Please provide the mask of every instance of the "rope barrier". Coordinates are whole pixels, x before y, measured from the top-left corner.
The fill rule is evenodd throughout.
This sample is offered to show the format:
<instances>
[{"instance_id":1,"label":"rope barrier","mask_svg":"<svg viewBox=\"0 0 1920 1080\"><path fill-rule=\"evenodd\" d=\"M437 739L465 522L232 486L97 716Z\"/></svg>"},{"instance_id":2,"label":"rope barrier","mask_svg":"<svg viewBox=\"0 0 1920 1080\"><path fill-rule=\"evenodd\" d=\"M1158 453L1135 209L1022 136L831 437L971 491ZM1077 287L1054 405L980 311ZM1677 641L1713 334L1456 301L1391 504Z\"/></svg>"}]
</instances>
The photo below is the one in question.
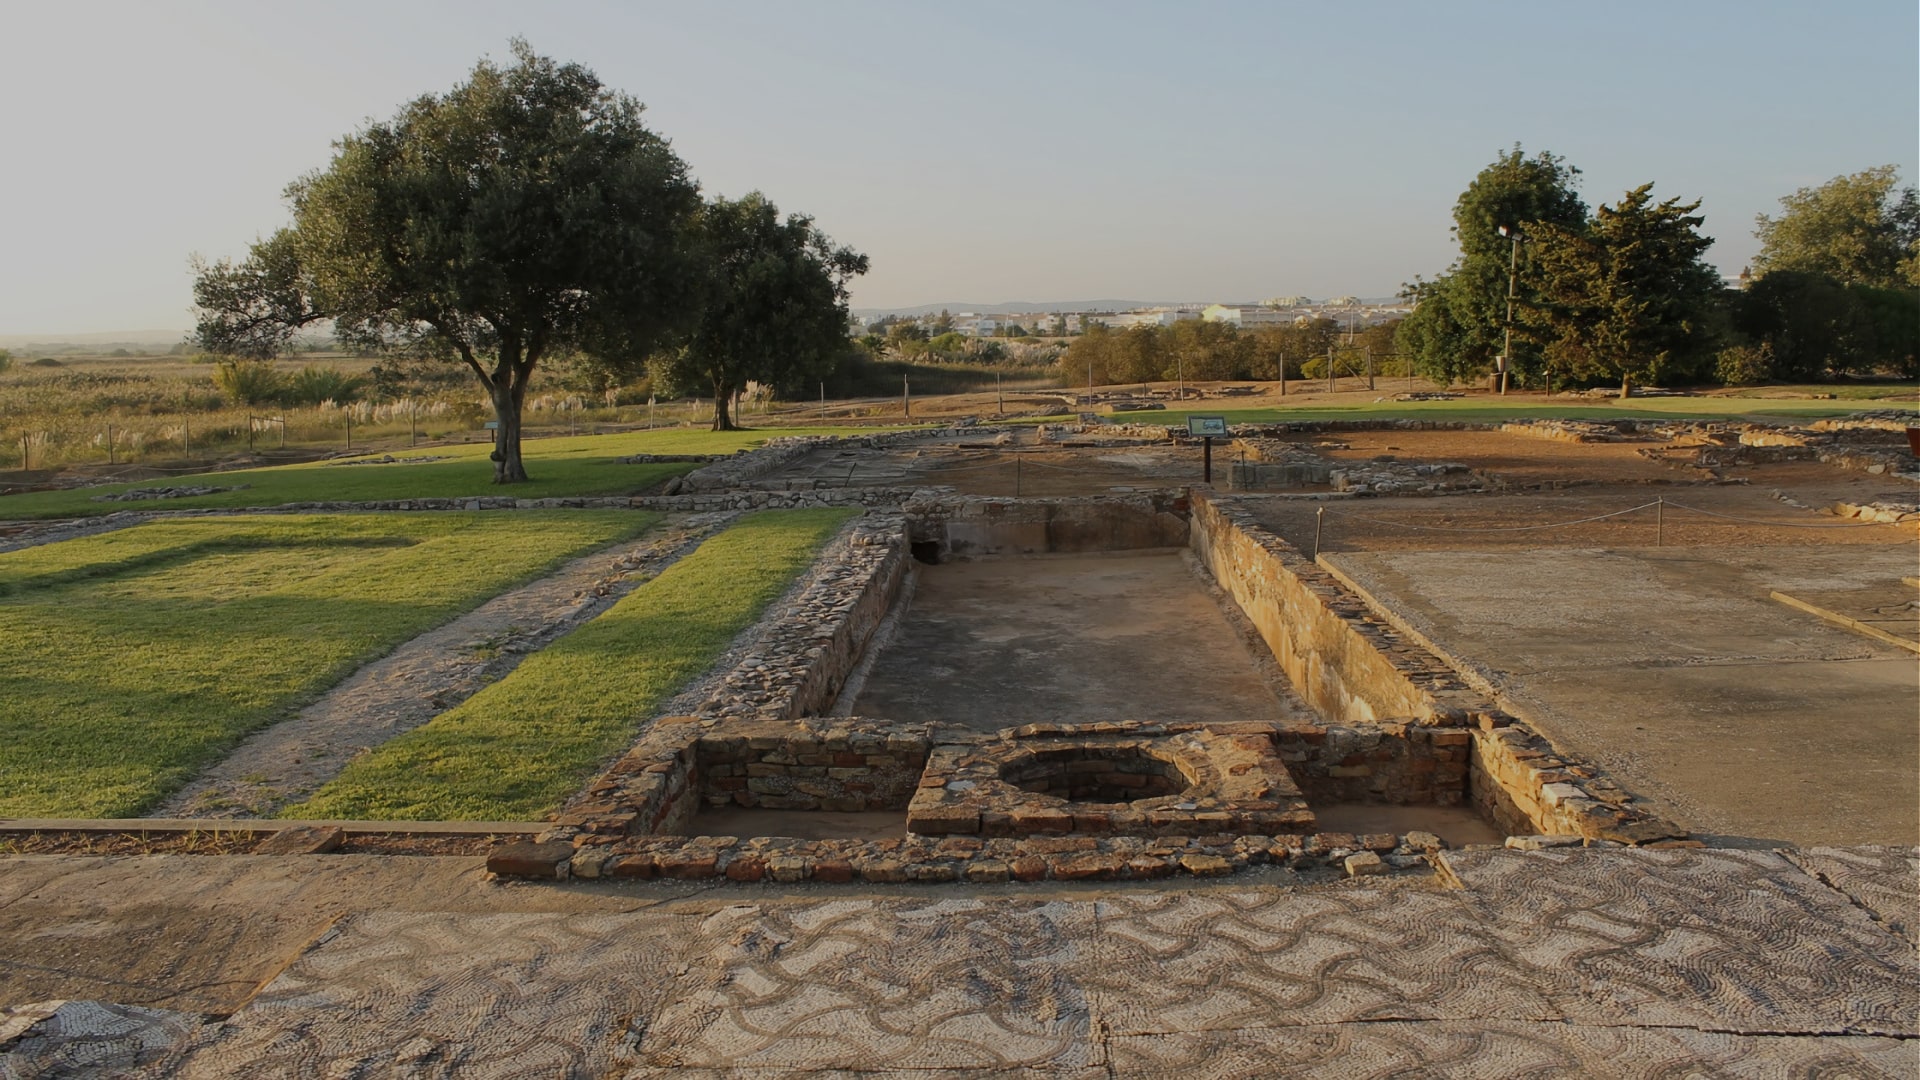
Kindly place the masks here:
<instances>
[{"instance_id":1,"label":"rope barrier","mask_svg":"<svg viewBox=\"0 0 1920 1080\"><path fill-rule=\"evenodd\" d=\"M1563 522L1538 525L1474 528L1418 525L1390 521L1339 511L1326 511L1334 515L1386 526L1426 531L1470 533L1493 533L1534 531L1561 528L1622 516L1660 505L1658 501L1638 505L1624 510Z\"/></svg>"},{"instance_id":2,"label":"rope barrier","mask_svg":"<svg viewBox=\"0 0 1920 1080\"><path fill-rule=\"evenodd\" d=\"M1853 522L1831 523L1808 523L1773 521L1741 517L1689 506L1668 500L1664 505L1680 509L1737 522L1774 527L1825 529L1846 528L1867 528L1903 524L1898 522Z\"/></svg>"}]
</instances>

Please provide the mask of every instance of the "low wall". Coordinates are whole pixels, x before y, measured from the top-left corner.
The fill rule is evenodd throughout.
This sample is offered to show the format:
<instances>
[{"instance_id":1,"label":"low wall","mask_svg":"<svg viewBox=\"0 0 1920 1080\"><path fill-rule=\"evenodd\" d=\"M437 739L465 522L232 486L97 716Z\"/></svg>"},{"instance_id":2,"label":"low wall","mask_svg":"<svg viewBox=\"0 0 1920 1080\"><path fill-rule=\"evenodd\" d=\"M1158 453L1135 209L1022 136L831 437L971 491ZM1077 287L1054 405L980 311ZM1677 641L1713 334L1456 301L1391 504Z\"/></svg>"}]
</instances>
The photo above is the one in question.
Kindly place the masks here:
<instances>
[{"instance_id":1,"label":"low wall","mask_svg":"<svg viewBox=\"0 0 1920 1080\"><path fill-rule=\"evenodd\" d=\"M1454 806L1468 802L1468 773L1473 733L1459 728L1432 728L1398 723L1367 727L1292 725L1278 729L1273 736L1276 749L1311 806L1333 803L1371 803ZM1507 831L1525 833L1535 831L1530 824Z\"/></svg>"},{"instance_id":2,"label":"low wall","mask_svg":"<svg viewBox=\"0 0 1920 1080\"><path fill-rule=\"evenodd\" d=\"M1338 765L1313 766L1311 760L1331 761L1329 754L1293 747L1300 766L1288 760L1309 800L1384 801L1459 798L1444 794L1464 766L1467 796L1492 822L1510 834L1578 835L1591 840L1643 843L1685 837L1685 831L1634 806L1631 796L1587 765L1565 759L1546 740L1488 702L1438 657L1392 627L1328 571L1314 564L1228 499L1196 490L1192 501L1193 551L1257 628L1302 698L1328 721L1327 736L1341 727L1382 732L1381 742L1340 756ZM1397 746L1385 745L1392 732L1406 733Z\"/></svg>"},{"instance_id":3,"label":"low wall","mask_svg":"<svg viewBox=\"0 0 1920 1080\"><path fill-rule=\"evenodd\" d=\"M554 817L557 831L566 835L621 835L659 831L678 814L682 795L697 786L691 738L683 723L696 722L708 726L755 721L782 722L817 713L834 701L902 587L909 562L903 519L892 515L872 515L856 520L828 550L841 549L839 563L820 575L760 633L750 654L720 678L696 720L658 723Z\"/></svg>"},{"instance_id":4,"label":"low wall","mask_svg":"<svg viewBox=\"0 0 1920 1080\"><path fill-rule=\"evenodd\" d=\"M1370 618L1364 604L1344 591L1336 580L1228 500L1196 492L1192 500L1192 549L1199 560L1255 626L1300 696L1328 722L1375 724L1395 719L1428 720L1448 716L1463 721L1465 713L1434 697L1436 689L1451 695L1464 688L1449 667L1403 642L1386 625Z\"/></svg>"},{"instance_id":5,"label":"low wall","mask_svg":"<svg viewBox=\"0 0 1920 1080\"><path fill-rule=\"evenodd\" d=\"M1136 494L1074 498L1015 498L960 496L922 491L903 507L914 545L932 544L941 558L1130 550L1186 546L1190 540L1185 491L1167 489Z\"/></svg>"}]
</instances>

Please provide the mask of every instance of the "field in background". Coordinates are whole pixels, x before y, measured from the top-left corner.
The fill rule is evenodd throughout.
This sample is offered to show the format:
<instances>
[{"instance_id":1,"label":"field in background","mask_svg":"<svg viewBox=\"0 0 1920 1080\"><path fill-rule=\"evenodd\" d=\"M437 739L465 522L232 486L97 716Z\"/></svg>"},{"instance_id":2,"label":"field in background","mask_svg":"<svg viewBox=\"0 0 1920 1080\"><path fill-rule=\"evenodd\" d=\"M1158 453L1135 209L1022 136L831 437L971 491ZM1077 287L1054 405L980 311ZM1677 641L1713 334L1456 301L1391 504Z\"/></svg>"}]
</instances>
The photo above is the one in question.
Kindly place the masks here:
<instances>
[{"instance_id":1,"label":"field in background","mask_svg":"<svg viewBox=\"0 0 1920 1080\"><path fill-rule=\"evenodd\" d=\"M281 817L377 820L534 820L556 807L610 757L626 747L662 703L713 664L737 634L755 623L855 510L768 511L744 518L585 625L529 657L506 678L424 725L373 750L353 763L307 802L284 809Z\"/></svg>"},{"instance_id":2,"label":"field in background","mask_svg":"<svg viewBox=\"0 0 1920 1080\"><path fill-rule=\"evenodd\" d=\"M500 495L526 499L634 494L699 466L695 463L625 463L621 459L635 455L728 454L762 445L770 438L785 435L849 434L871 429L820 428L720 432L674 429L529 440L522 445L531 481L509 487L494 486L488 444L456 445L397 452L393 463L342 464L340 459L57 491L29 492L0 497L0 520L29 520L94 515L134 509L160 510L278 506L287 503L469 497ZM244 488L199 496L128 502L95 502L97 496L165 484Z\"/></svg>"},{"instance_id":3,"label":"field in background","mask_svg":"<svg viewBox=\"0 0 1920 1080\"><path fill-rule=\"evenodd\" d=\"M539 513L286 516L167 522L0 555L0 737L0 817L111 817L136 815L174 791L249 732L281 719L365 662L573 556L640 533L659 521L655 513L577 512Z\"/></svg>"}]
</instances>

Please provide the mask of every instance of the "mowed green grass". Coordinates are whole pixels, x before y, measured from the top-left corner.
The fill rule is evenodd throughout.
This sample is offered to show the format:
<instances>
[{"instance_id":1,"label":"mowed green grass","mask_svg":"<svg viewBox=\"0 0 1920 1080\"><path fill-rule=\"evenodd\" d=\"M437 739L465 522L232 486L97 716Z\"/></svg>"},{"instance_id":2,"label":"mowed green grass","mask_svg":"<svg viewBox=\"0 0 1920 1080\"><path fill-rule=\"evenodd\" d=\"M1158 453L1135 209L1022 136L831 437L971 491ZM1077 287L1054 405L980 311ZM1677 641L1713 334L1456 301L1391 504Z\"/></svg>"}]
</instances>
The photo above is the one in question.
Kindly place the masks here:
<instances>
[{"instance_id":1,"label":"mowed green grass","mask_svg":"<svg viewBox=\"0 0 1920 1080\"><path fill-rule=\"evenodd\" d=\"M1478 396L1461 399L1420 402L1384 402L1346 405L1330 404L1242 409L1200 408L1139 411L1115 414L1116 422L1184 426L1190 415L1224 416L1230 424L1352 420L1412 419L1476 423L1495 423L1525 418L1591 420L1618 419L1808 419L1847 415L1865 409L1899 407L1899 401L1824 401L1722 397L1635 398L1625 405L1603 400L1587 404L1497 403L1497 399Z\"/></svg>"},{"instance_id":2,"label":"mowed green grass","mask_svg":"<svg viewBox=\"0 0 1920 1080\"><path fill-rule=\"evenodd\" d=\"M632 510L239 517L159 523L0 555L0 817L108 817L140 815L250 733L287 715L369 660L575 555L642 532L661 517Z\"/></svg>"},{"instance_id":3,"label":"mowed green grass","mask_svg":"<svg viewBox=\"0 0 1920 1080\"><path fill-rule=\"evenodd\" d=\"M768 511L743 518L591 621L523 661L509 676L424 725L362 755L308 801L282 810L284 818L372 820L536 820L559 805L611 757L623 750L662 703L714 663L737 634L752 624L812 560L821 547L856 510Z\"/></svg>"},{"instance_id":4,"label":"mowed green grass","mask_svg":"<svg viewBox=\"0 0 1920 1080\"><path fill-rule=\"evenodd\" d=\"M720 432L674 429L530 440L523 445L530 482L507 486L492 484L491 443L473 443L394 452L395 463L354 465L311 463L219 472L64 491L22 493L0 498L0 519L28 520L95 515L128 510L265 507L324 501L359 502L398 499L504 496L528 499L632 494L699 466L693 463L624 464L620 459L639 454L727 454L757 447L776 436L868 434L879 429L819 428ZM242 486L246 489L165 501L95 502L93 496L156 486ZM431 457L445 460L411 461Z\"/></svg>"}]
</instances>

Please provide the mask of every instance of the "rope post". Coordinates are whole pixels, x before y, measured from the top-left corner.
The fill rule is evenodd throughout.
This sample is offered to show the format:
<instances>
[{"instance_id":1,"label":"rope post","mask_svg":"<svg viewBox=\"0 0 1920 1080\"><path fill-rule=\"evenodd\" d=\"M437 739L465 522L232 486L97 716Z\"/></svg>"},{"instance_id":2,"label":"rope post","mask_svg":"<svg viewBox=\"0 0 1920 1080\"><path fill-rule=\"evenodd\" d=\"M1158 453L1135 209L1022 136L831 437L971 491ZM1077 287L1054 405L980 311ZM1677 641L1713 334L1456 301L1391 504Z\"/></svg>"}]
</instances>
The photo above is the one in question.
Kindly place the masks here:
<instances>
[{"instance_id":1,"label":"rope post","mask_svg":"<svg viewBox=\"0 0 1920 1080\"><path fill-rule=\"evenodd\" d=\"M1320 550L1322 529L1324 520L1324 506L1316 508L1316 523L1313 558L1317 561Z\"/></svg>"},{"instance_id":2,"label":"rope post","mask_svg":"<svg viewBox=\"0 0 1920 1080\"><path fill-rule=\"evenodd\" d=\"M1022 459L1017 453L1015 456L1015 490L1014 495L1018 498L1021 494L1021 473Z\"/></svg>"},{"instance_id":3,"label":"rope post","mask_svg":"<svg viewBox=\"0 0 1920 1080\"><path fill-rule=\"evenodd\" d=\"M1663 547L1664 501L1664 497L1659 497L1656 502L1656 547Z\"/></svg>"}]
</instances>

